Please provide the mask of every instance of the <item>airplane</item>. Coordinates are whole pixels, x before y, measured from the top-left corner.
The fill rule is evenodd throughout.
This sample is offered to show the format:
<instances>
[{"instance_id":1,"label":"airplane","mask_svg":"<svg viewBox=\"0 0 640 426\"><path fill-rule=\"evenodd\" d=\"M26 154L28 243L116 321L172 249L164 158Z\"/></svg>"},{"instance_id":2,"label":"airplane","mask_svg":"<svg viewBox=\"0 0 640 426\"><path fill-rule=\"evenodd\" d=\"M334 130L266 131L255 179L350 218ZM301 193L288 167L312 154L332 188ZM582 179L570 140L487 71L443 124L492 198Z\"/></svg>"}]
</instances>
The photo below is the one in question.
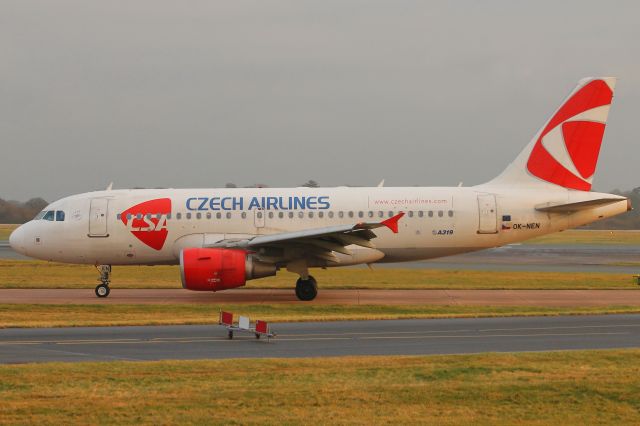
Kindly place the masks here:
<instances>
[{"instance_id":1,"label":"airplane","mask_svg":"<svg viewBox=\"0 0 640 426\"><path fill-rule=\"evenodd\" d=\"M630 200L618 195L590 192L615 86L615 77L583 78L520 154L502 173L487 183L469 187L387 187L281 188L169 189L134 189L95 191L72 196L53 202L29 222L18 227L10 236L10 246L19 253L48 261L95 265L100 271L100 283L94 290L98 297L109 296L112 265L180 265L182 288L198 291L218 291L243 286L249 280L272 276L283 268L297 274L295 293L300 301L312 301L318 293L317 282L308 271L313 268L424 260L500 246L583 225L631 210Z\"/></svg>"}]
</instances>

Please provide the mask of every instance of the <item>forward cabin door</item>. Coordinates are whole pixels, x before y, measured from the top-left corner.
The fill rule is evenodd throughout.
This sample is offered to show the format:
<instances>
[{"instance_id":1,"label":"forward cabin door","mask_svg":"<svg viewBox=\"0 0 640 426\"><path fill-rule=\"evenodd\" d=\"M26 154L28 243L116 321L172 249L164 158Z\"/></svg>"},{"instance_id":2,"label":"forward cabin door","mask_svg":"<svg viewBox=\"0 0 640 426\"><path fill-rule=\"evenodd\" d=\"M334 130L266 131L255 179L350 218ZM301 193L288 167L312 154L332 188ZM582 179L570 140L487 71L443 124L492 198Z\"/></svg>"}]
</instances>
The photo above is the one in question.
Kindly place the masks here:
<instances>
[{"instance_id":1,"label":"forward cabin door","mask_svg":"<svg viewBox=\"0 0 640 426\"><path fill-rule=\"evenodd\" d=\"M108 220L108 204L109 200L105 198L94 198L96 199L91 199L89 219L89 237L108 237L107 218Z\"/></svg>"},{"instance_id":2,"label":"forward cabin door","mask_svg":"<svg viewBox=\"0 0 640 426\"><path fill-rule=\"evenodd\" d=\"M478 234L494 234L498 232L497 224L497 212L496 199L494 194L479 194L478 197L479 221Z\"/></svg>"}]
</instances>

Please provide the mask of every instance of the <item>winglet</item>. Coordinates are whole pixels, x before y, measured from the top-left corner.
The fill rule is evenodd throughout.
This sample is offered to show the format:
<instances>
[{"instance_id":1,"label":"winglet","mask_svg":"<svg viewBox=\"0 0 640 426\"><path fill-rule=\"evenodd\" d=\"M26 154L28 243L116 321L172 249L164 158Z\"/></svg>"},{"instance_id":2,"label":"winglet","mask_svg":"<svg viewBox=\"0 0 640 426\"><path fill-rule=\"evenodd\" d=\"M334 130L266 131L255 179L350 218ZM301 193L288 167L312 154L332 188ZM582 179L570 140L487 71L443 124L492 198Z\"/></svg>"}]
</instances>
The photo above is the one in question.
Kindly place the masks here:
<instances>
[{"instance_id":1,"label":"winglet","mask_svg":"<svg viewBox=\"0 0 640 426\"><path fill-rule=\"evenodd\" d=\"M403 217L405 213L404 212L400 212L400 213L392 217L381 222L381 224L387 227L394 233L398 233L398 221Z\"/></svg>"}]
</instances>

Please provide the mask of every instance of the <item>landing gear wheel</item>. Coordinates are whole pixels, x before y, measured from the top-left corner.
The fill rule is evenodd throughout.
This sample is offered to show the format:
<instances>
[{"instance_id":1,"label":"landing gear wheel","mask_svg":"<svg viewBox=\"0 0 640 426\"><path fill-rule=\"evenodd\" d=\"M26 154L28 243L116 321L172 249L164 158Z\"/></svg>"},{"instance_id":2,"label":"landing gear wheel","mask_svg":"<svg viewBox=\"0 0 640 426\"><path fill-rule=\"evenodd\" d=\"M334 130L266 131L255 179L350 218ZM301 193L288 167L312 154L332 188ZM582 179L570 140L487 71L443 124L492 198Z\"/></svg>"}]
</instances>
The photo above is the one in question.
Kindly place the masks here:
<instances>
[{"instance_id":1,"label":"landing gear wheel","mask_svg":"<svg viewBox=\"0 0 640 426\"><path fill-rule=\"evenodd\" d=\"M229 330L228 333L228 338L229 340L233 339L233 334L234 334L232 330Z\"/></svg>"},{"instance_id":2,"label":"landing gear wheel","mask_svg":"<svg viewBox=\"0 0 640 426\"><path fill-rule=\"evenodd\" d=\"M108 285L104 284L99 284L101 285L96 286L95 291L96 296L100 298L103 298L108 296L110 292L110 289Z\"/></svg>"},{"instance_id":3,"label":"landing gear wheel","mask_svg":"<svg viewBox=\"0 0 640 426\"><path fill-rule=\"evenodd\" d=\"M111 272L111 265L96 265L96 267L100 273L100 278L97 279L102 283L95 287L95 293L97 297L102 298L107 297L110 292L110 288L109 288Z\"/></svg>"},{"instance_id":4,"label":"landing gear wheel","mask_svg":"<svg viewBox=\"0 0 640 426\"><path fill-rule=\"evenodd\" d=\"M310 275L306 281L301 278L297 280L295 292L298 299L302 301L310 301L314 299L317 295L317 283L315 279Z\"/></svg>"}]
</instances>

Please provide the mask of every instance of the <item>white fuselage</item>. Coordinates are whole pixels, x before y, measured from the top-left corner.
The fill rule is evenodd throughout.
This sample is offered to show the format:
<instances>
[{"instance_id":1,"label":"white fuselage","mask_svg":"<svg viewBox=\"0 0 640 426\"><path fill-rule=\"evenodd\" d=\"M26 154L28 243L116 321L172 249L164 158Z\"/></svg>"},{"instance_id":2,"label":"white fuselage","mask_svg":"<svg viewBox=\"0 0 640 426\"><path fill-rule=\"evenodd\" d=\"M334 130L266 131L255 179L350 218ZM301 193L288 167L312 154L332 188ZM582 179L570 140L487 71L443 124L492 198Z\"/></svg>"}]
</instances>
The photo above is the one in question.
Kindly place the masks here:
<instances>
[{"instance_id":1,"label":"white fuselage","mask_svg":"<svg viewBox=\"0 0 640 426\"><path fill-rule=\"evenodd\" d=\"M180 250L187 247L202 247L213 241L273 234L363 222L378 222L400 212L406 213L399 222L399 231L396 235L387 228L376 230L375 250L355 246L352 255L341 255L339 264L309 266L340 266L359 263L398 262L433 258L499 246L578 226L625 212L629 208L626 199L603 206L571 212L553 213L537 211L535 207L548 202L566 203L590 200L613 195L571 190L482 185L468 188L412 187L334 188L164 189L112 190L86 193L65 198L51 204L46 210L64 211L64 220L33 220L22 226L11 237L12 247L29 256L47 260L72 263L120 265L129 264L178 264ZM142 213L129 209L154 200L164 200L162 207L142 209Z\"/></svg>"}]
</instances>

